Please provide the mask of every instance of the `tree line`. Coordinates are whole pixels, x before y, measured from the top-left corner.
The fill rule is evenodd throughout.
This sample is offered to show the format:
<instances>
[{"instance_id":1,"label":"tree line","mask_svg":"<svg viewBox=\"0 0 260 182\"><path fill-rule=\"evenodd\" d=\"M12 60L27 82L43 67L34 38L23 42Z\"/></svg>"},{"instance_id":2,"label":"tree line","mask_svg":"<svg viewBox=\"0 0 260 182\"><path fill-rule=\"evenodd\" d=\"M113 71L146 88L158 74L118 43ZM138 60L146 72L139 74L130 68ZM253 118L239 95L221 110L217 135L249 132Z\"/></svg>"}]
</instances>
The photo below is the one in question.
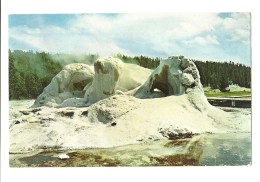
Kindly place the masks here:
<instances>
[{"instance_id":1,"label":"tree line","mask_svg":"<svg viewBox=\"0 0 260 182\"><path fill-rule=\"evenodd\" d=\"M43 90L50 82L53 77L62 70L63 65L61 65L60 59L60 55L57 60L54 59L56 54L52 54L44 52L38 52L17 50L11 51L9 49L9 99L35 99ZM213 62L209 61L203 62L204 61L193 60L195 63L200 73L201 79L203 86L209 86L214 89L218 88L223 91L225 91L223 88L227 87L230 84L237 84L244 87L251 88L251 68L247 66L240 64L232 62ZM120 54L114 56L120 58L123 62L132 64L136 64L149 69L155 69L159 65L161 60L159 57L153 58L146 56L137 56L133 57ZM91 59L97 59L99 55L90 55L83 58L86 59L86 63L91 63L94 61ZM70 62L76 62L75 60Z\"/></svg>"},{"instance_id":2,"label":"tree line","mask_svg":"<svg viewBox=\"0 0 260 182\"><path fill-rule=\"evenodd\" d=\"M118 54L115 56L123 61L123 62L132 64L136 64L145 68L152 69L153 69L157 68L160 63L160 59L161 60L159 57L153 58L146 56L137 56L133 57L120 54Z\"/></svg>"},{"instance_id":3,"label":"tree line","mask_svg":"<svg viewBox=\"0 0 260 182\"><path fill-rule=\"evenodd\" d=\"M9 100L16 99L35 99L43 90L50 82L53 77L59 72L60 72L62 68L60 64L56 62L54 62L49 53L41 52L23 51L19 50L11 51L9 50Z\"/></svg>"},{"instance_id":4,"label":"tree line","mask_svg":"<svg viewBox=\"0 0 260 182\"><path fill-rule=\"evenodd\" d=\"M242 64L231 62L233 61L227 62L216 62L208 61L204 62L195 60L193 60L195 63L200 73L201 79L203 86L208 86L214 89L220 89L221 91L225 91L224 88L231 84L236 84L242 87L251 88L251 67Z\"/></svg>"}]
</instances>

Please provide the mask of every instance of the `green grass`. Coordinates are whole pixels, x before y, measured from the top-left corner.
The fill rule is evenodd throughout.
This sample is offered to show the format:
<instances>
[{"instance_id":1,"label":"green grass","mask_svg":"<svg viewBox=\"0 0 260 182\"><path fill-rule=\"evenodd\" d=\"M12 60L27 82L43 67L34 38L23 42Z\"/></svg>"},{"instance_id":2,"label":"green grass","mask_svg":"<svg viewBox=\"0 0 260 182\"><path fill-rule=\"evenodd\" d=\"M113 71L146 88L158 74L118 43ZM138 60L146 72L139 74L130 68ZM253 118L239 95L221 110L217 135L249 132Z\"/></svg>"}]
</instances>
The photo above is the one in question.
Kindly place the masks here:
<instances>
[{"instance_id":1,"label":"green grass","mask_svg":"<svg viewBox=\"0 0 260 182\"><path fill-rule=\"evenodd\" d=\"M251 95L251 91L240 91L224 92L219 92L207 91L209 92L205 92L206 97L225 97L240 96Z\"/></svg>"}]
</instances>

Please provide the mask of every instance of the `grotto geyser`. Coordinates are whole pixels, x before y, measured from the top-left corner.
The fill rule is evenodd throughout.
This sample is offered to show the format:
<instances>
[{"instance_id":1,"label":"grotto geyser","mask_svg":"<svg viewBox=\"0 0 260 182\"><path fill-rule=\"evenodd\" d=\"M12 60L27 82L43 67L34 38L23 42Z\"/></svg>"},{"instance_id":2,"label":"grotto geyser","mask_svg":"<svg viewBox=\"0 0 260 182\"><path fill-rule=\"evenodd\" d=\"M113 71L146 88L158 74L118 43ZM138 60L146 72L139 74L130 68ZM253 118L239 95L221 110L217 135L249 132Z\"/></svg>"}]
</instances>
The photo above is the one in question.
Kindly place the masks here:
<instances>
[{"instance_id":1,"label":"grotto geyser","mask_svg":"<svg viewBox=\"0 0 260 182\"><path fill-rule=\"evenodd\" d=\"M58 74L53 78L51 82L38 97L32 107L22 111L18 117L10 121L10 152L26 152L41 149L51 148L72 149L111 147L115 146L140 143L152 140L159 140L172 139L204 133L220 133L244 131L250 131L250 127L240 127L239 123L231 114L210 105L205 97L198 70L192 61L181 56L182 57L171 57L161 61L159 66L155 70L151 70L132 64L123 63L120 59L112 57L102 57L97 59L93 66L82 64L72 64L68 65Z\"/></svg>"}]
</instances>

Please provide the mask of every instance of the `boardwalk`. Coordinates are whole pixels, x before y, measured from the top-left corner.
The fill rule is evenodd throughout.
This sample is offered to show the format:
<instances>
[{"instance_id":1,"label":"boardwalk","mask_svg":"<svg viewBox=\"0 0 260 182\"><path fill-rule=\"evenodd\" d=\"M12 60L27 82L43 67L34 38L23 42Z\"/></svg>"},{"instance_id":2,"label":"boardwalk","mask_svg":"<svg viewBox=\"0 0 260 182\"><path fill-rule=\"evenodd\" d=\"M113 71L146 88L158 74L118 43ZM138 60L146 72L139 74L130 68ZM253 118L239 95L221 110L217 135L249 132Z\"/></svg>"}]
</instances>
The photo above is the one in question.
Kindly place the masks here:
<instances>
[{"instance_id":1,"label":"boardwalk","mask_svg":"<svg viewBox=\"0 0 260 182\"><path fill-rule=\"evenodd\" d=\"M209 97L207 98L209 102L209 103L215 106L230 107L247 108L251 108L251 97L231 97L225 98L213 97Z\"/></svg>"}]
</instances>

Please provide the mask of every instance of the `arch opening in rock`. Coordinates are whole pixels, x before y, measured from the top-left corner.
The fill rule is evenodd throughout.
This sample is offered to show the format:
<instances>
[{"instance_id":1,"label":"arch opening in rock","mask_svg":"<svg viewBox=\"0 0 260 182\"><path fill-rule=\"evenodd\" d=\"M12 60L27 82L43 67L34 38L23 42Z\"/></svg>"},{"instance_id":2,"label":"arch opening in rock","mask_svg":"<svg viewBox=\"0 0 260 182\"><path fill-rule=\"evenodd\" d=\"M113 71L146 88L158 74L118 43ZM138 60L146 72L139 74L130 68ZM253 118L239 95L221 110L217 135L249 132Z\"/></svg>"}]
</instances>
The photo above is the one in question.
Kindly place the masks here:
<instances>
[{"instance_id":1,"label":"arch opening in rock","mask_svg":"<svg viewBox=\"0 0 260 182\"><path fill-rule=\"evenodd\" d=\"M161 93L165 97L173 94L173 89L169 83L168 80L168 74L169 68L168 66L164 66L161 71L160 74L156 74L154 77L154 80L152 82L150 92L153 93L157 92Z\"/></svg>"},{"instance_id":2,"label":"arch opening in rock","mask_svg":"<svg viewBox=\"0 0 260 182\"><path fill-rule=\"evenodd\" d=\"M165 97L170 95L170 91L171 89L166 83L158 82L153 82L153 84L150 90L151 93L157 93L155 92L163 94L164 98Z\"/></svg>"}]
</instances>

